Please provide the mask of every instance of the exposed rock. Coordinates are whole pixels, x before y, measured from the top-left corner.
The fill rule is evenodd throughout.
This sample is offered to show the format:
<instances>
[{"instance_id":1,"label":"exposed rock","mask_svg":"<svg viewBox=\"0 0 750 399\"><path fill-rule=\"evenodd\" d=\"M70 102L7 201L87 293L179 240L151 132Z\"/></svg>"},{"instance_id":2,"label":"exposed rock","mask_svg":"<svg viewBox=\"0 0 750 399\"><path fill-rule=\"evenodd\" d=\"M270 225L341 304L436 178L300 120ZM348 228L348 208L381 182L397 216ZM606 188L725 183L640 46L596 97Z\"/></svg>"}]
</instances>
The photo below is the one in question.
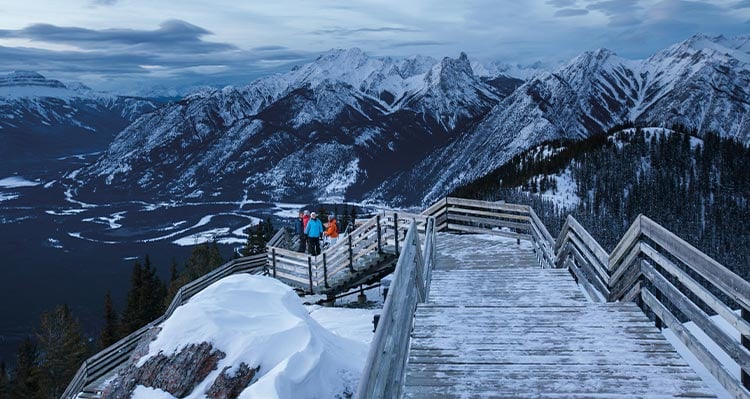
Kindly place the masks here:
<instances>
[{"instance_id":1,"label":"exposed rock","mask_svg":"<svg viewBox=\"0 0 750 399\"><path fill-rule=\"evenodd\" d=\"M173 355L167 356L161 353L146 360L144 364L138 367L138 362L134 362L127 368L120 372L111 385L111 389L106 395L106 399L129 399L137 385L141 385L162 390L167 392L178 398L184 398L217 367L218 362L225 357L225 353L218 350L214 350L211 344L204 342L200 344L193 344L186 346L181 350Z\"/></svg>"},{"instance_id":2,"label":"exposed rock","mask_svg":"<svg viewBox=\"0 0 750 399\"><path fill-rule=\"evenodd\" d=\"M232 366L225 367L206 393L206 396L211 399L236 399L244 389L251 384L254 378L259 371L261 367L251 368L244 362L240 364L237 372L233 375L229 375L228 372Z\"/></svg>"}]
</instances>

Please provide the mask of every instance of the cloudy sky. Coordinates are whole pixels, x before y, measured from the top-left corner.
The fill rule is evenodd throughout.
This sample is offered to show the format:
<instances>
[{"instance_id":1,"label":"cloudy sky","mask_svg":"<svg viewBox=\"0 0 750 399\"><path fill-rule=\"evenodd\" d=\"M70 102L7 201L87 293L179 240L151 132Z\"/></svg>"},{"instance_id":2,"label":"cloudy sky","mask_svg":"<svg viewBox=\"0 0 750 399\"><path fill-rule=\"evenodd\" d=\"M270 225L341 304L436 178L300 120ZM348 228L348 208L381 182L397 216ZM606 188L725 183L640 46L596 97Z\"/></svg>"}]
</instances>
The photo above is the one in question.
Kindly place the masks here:
<instances>
[{"instance_id":1,"label":"cloudy sky","mask_svg":"<svg viewBox=\"0 0 750 399\"><path fill-rule=\"evenodd\" d=\"M697 33L733 35L750 33L750 0L523 0L350 0L344 1L322 0L306 1L206 0L12 0L0 3L0 73L21 69L34 69L57 79L82 81L93 88L126 92L141 91L154 87L174 87L204 84L241 84L263 75L288 69L291 64L302 63L331 48L359 47L373 55L405 56L419 54L435 56L457 56L461 50L478 60L528 64L538 61L553 64L566 60L585 50L606 47L627 58L644 58L656 51Z\"/></svg>"}]
</instances>

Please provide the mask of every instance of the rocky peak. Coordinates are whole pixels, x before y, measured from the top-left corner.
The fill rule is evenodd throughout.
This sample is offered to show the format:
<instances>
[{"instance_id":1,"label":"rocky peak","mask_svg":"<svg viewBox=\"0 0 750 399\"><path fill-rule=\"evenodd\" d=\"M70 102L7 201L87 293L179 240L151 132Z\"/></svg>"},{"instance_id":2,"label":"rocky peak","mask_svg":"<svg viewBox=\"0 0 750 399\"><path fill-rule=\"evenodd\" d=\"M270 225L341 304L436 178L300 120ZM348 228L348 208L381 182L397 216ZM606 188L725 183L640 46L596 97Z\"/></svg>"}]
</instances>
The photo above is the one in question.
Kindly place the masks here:
<instances>
[{"instance_id":1,"label":"rocky peak","mask_svg":"<svg viewBox=\"0 0 750 399\"><path fill-rule=\"evenodd\" d=\"M44 87L65 88L66 86L58 80L53 80L47 79L42 75L34 71L15 71L3 77L0 77L0 87L18 86L23 87L33 86Z\"/></svg>"}]
</instances>

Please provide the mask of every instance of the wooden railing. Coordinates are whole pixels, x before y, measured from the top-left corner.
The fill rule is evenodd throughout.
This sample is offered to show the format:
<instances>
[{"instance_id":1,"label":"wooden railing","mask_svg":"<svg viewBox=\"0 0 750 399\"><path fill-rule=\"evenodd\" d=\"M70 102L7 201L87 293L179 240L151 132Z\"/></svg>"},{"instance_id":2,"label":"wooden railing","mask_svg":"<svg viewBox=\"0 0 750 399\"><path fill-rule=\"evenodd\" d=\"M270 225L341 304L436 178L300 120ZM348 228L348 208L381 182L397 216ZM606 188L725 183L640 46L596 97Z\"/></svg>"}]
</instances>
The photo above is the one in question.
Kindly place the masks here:
<instances>
[{"instance_id":1,"label":"wooden railing","mask_svg":"<svg viewBox=\"0 0 750 399\"><path fill-rule=\"evenodd\" d=\"M266 263L265 253L232 260L203 276L181 287L165 312L162 316L125 337L86 360L79 369L61 397L63 399L73 399L89 385L109 374L126 363L144 336L153 328L171 316L177 307L185 303L193 296L215 282L227 276L242 273L262 274Z\"/></svg>"},{"instance_id":2,"label":"wooden railing","mask_svg":"<svg viewBox=\"0 0 750 399\"><path fill-rule=\"evenodd\" d=\"M371 218L347 235L340 237L337 243L326 249L318 257L298 252L290 245L269 245L267 255L270 275L308 293L321 294L349 288L348 283L354 274L360 273L365 274L369 273L372 267L378 266L384 254L399 255L410 221L417 221L416 233L424 236L427 216L400 212L383 212ZM291 239L278 238L277 243L291 242Z\"/></svg>"},{"instance_id":3,"label":"wooden railing","mask_svg":"<svg viewBox=\"0 0 750 399\"><path fill-rule=\"evenodd\" d=\"M116 369L126 361L142 337L152 328L171 315L175 308L212 283L228 275L242 272L267 273L307 292L323 293L358 272L366 274L384 252L398 256L393 279L356 397L361 398L384 398L399 397L409 343L409 337L416 305L427 299L435 257L435 235L437 231L497 234L531 241L541 267L566 267L594 301L636 301L659 327L668 326L733 397L750 399L750 283L653 221L640 214L611 253L607 253L575 218L569 215L557 239L553 238L533 210L526 206L445 197L419 215L404 213L381 213L368 220L318 257L312 257L293 251L294 237L285 229L280 230L269 243L268 253L231 261L198 280L182 287L163 316L87 360L78 372L62 398L72 398L85 387ZM740 367L740 375L734 373L683 324L691 321ZM719 315L733 331L727 334L711 317Z\"/></svg>"},{"instance_id":4,"label":"wooden railing","mask_svg":"<svg viewBox=\"0 0 750 399\"><path fill-rule=\"evenodd\" d=\"M556 264L567 266L593 299L612 301L636 301L648 316L653 318L657 326L669 328L731 395L737 398L750 398L750 377L750 311L750 283L647 217L639 215L610 254L606 253L596 241L573 217L569 216L556 242ZM740 373L733 372L686 325L689 321L739 366ZM732 331L728 332L715 321L718 315Z\"/></svg>"},{"instance_id":5,"label":"wooden railing","mask_svg":"<svg viewBox=\"0 0 750 399\"><path fill-rule=\"evenodd\" d=\"M401 394L413 319L417 304L425 301L429 293L429 287L435 259L435 221L430 217L425 226L425 239L421 242L416 221L411 222L402 246L388 296L384 305L375 335L371 344L366 364L355 397L359 399L382 398L399 398Z\"/></svg>"},{"instance_id":6,"label":"wooden railing","mask_svg":"<svg viewBox=\"0 0 750 399\"><path fill-rule=\"evenodd\" d=\"M533 209L530 206L447 197L437 202L425 210L422 214L435 217L436 231L452 231L472 233L487 233L527 240L531 241L541 266L547 268L556 267L554 253L554 240Z\"/></svg>"}]
</instances>

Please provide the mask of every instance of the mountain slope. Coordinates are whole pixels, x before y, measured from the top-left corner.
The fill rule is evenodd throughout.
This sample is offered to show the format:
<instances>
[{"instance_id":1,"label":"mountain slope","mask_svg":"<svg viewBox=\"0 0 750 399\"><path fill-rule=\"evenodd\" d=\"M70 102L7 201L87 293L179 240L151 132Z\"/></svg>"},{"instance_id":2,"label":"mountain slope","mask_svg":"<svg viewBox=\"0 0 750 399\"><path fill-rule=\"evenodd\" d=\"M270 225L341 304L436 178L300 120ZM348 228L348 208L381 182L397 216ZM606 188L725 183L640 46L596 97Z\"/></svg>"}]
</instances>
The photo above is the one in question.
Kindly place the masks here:
<instances>
[{"instance_id":1,"label":"mountain slope","mask_svg":"<svg viewBox=\"0 0 750 399\"><path fill-rule=\"evenodd\" d=\"M485 175L524 150L547 140L568 139L580 140L624 123L655 126L682 125L702 136L711 131L746 142L750 141L750 92L750 48L747 37L728 38L697 35L643 60L626 60L605 49L583 53L555 71L538 73L524 82L504 75L478 76L465 54L437 61L423 56L403 59L369 57L358 49L331 51L287 73L260 79L245 87L204 90L136 121L119 135L97 163L80 171L80 193L93 201L130 194L147 199L216 198L235 200L246 198L283 200L350 199L384 203L396 206L426 205L462 184Z\"/></svg>"},{"instance_id":2,"label":"mountain slope","mask_svg":"<svg viewBox=\"0 0 750 399\"><path fill-rule=\"evenodd\" d=\"M358 49L329 51L313 62L294 69L288 73L260 79L246 87L201 91L139 119L117 136L107 152L97 163L81 171L77 177L85 183L78 193L99 198L116 197L125 192L145 197L238 199L244 196L273 199L302 198L306 199L355 197L373 188L378 182L420 160L433 149L444 145L490 110L504 95L496 87L517 85L521 82L507 77L498 85L488 85L474 75L465 53L456 59L445 58L439 62L426 57L415 57L399 60L369 57Z\"/></svg>"},{"instance_id":3,"label":"mountain slope","mask_svg":"<svg viewBox=\"0 0 750 399\"><path fill-rule=\"evenodd\" d=\"M675 130L662 128L628 128L578 141L565 140L549 142L521 153L504 165L485 176L456 189L451 195L492 201L501 199L509 202L532 205L552 233L560 230L568 214L572 215L588 229L605 249L611 251L638 214L643 214L653 219L744 277L750 276L750 230L745 223L735 222L750 219L750 177L745 166L750 163L750 148L736 140L709 134L699 138L679 128Z\"/></svg>"},{"instance_id":4,"label":"mountain slope","mask_svg":"<svg viewBox=\"0 0 750 399\"><path fill-rule=\"evenodd\" d=\"M105 149L116 133L140 116L156 108L159 103L143 98L117 96L96 92L80 84L64 84L56 80L47 79L36 72L15 72L0 78L0 156L6 163L41 158L57 157Z\"/></svg>"},{"instance_id":5,"label":"mountain slope","mask_svg":"<svg viewBox=\"0 0 750 399\"><path fill-rule=\"evenodd\" d=\"M731 39L696 36L642 61L624 60L606 49L585 53L553 73L544 73L527 82L493 108L475 128L427 157L414 167L396 175L365 196L379 202L387 202L393 205L426 205L460 185L489 173L520 152L544 141L568 138L579 139L603 132L613 126L631 121L641 124L673 125L681 124L701 134L711 131L746 142L750 141L750 127L747 116L750 112L750 79L750 48L747 37ZM401 187L416 187L404 193Z\"/></svg>"}]
</instances>

